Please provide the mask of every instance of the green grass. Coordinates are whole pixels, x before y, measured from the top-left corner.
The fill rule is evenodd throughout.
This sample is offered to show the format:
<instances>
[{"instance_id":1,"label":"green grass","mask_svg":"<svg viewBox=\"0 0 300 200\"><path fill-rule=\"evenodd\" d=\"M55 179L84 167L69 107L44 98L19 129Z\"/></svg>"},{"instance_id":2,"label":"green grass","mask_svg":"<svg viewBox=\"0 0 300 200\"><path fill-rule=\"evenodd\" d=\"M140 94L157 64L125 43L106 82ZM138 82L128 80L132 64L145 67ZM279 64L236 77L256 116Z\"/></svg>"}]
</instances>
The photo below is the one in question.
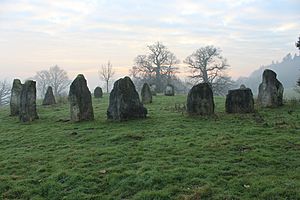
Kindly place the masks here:
<instances>
[{"instance_id":1,"label":"green grass","mask_svg":"<svg viewBox=\"0 0 300 200\"><path fill-rule=\"evenodd\" d=\"M50 107L37 106L40 119L29 124L21 124L16 117L8 117L9 109L5 108L0 109L0 199L146 199L285 199L300 199L300 105L294 102L277 109L260 109L256 115L251 114L241 115L224 113L224 98L216 98L216 117L190 117L174 108L176 104L185 104L186 96L167 97L163 96L154 97L154 104L146 105L150 116L144 120L136 120L118 123L106 121L106 110L108 106L108 96L100 100L94 100L93 104L96 119L92 122L74 123L61 121L69 118L69 108L67 104Z\"/></svg>"}]
</instances>

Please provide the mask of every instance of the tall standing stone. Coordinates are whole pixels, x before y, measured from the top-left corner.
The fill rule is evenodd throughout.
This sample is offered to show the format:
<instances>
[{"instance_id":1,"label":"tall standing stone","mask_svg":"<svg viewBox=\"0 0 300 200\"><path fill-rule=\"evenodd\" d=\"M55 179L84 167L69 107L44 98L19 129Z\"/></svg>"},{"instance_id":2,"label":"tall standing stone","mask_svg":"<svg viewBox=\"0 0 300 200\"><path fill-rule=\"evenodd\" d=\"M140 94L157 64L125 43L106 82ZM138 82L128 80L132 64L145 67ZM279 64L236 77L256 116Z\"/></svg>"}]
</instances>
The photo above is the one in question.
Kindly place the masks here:
<instances>
[{"instance_id":1,"label":"tall standing stone","mask_svg":"<svg viewBox=\"0 0 300 200\"><path fill-rule=\"evenodd\" d=\"M147 83L144 83L142 88L141 93L142 103L146 104L148 103L152 103L152 93L150 87Z\"/></svg>"},{"instance_id":2,"label":"tall standing stone","mask_svg":"<svg viewBox=\"0 0 300 200\"><path fill-rule=\"evenodd\" d=\"M31 80L29 80L25 82L25 83L22 87L20 98L20 110L19 117L21 122L29 122L39 118L36 109L36 82Z\"/></svg>"},{"instance_id":3,"label":"tall standing stone","mask_svg":"<svg viewBox=\"0 0 300 200\"><path fill-rule=\"evenodd\" d=\"M51 86L50 85L47 89L42 105L51 105L56 104L56 101L54 96L53 91Z\"/></svg>"},{"instance_id":4,"label":"tall standing stone","mask_svg":"<svg viewBox=\"0 0 300 200\"><path fill-rule=\"evenodd\" d=\"M107 118L110 120L122 121L125 120L139 118L145 118L147 114L147 110L140 101L138 92L137 92L135 87L132 81L129 77L125 77L118 80L114 83L114 85L113 89L110 94L109 101L109 106L107 112Z\"/></svg>"},{"instance_id":5,"label":"tall standing stone","mask_svg":"<svg viewBox=\"0 0 300 200\"><path fill-rule=\"evenodd\" d=\"M92 102L91 94L87 85L87 82L85 78L82 74L79 74L75 79L70 86L69 95L70 108L71 120L76 122L83 121L87 121L94 120L94 116Z\"/></svg>"},{"instance_id":6,"label":"tall standing stone","mask_svg":"<svg viewBox=\"0 0 300 200\"><path fill-rule=\"evenodd\" d=\"M258 104L262 107L277 107L283 105L283 93L284 89L283 86L280 81L277 80L277 75L274 71L267 69L263 72L263 80L261 84L259 85Z\"/></svg>"},{"instance_id":7,"label":"tall standing stone","mask_svg":"<svg viewBox=\"0 0 300 200\"><path fill-rule=\"evenodd\" d=\"M103 97L103 93L102 88L98 86L98 88L97 86L94 90L94 97L97 98L102 98Z\"/></svg>"},{"instance_id":8,"label":"tall standing stone","mask_svg":"<svg viewBox=\"0 0 300 200\"><path fill-rule=\"evenodd\" d=\"M201 83L192 87L188 94L187 101L187 110L188 114L193 115L210 115L214 114L214 106L215 108L214 102L212 89L208 83Z\"/></svg>"},{"instance_id":9,"label":"tall standing stone","mask_svg":"<svg viewBox=\"0 0 300 200\"><path fill-rule=\"evenodd\" d=\"M169 84L168 84L165 89L165 96L174 96L175 94L175 90L173 85Z\"/></svg>"},{"instance_id":10,"label":"tall standing stone","mask_svg":"<svg viewBox=\"0 0 300 200\"><path fill-rule=\"evenodd\" d=\"M20 102L22 87L21 81L18 79L14 79L13 84L11 91L10 106L10 115L13 116L18 116L20 112Z\"/></svg>"},{"instance_id":11,"label":"tall standing stone","mask_svg":"<svg viewBox=\"0 0 300 200\"><path fill-rule=\"evenodd\" d=\"M253 95L251 89L247 88L243 89L229 90L229 91L226 97L226 101L225 106L227 114L228 113L253 113L254 111L254 104Z\"/></svg>"}]
</instances>

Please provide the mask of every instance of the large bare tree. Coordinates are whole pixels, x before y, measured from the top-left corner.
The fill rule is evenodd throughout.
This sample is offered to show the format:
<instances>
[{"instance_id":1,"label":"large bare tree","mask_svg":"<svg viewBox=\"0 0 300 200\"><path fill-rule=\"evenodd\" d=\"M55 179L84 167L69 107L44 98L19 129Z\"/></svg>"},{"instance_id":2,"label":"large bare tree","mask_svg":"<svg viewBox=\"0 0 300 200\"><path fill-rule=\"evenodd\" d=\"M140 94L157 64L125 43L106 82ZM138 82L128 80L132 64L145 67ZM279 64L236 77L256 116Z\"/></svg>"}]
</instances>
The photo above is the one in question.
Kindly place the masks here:
<instances>
[{"instance_id":1,"label":"large bare tree","mask_svg":"<svg viewBox=\"0 0 300 200\"><path fill-rule=\"evenodd\" d=\"M228 87L234 83L225 73L229 66L226 59L221 55L221 50L213 46L206 46L198 49L192 54L185 59L184 62L189 68L192 75L189 76L194 83L198 83L202 82L209 83L212 87L215 93L220 93L217 91L224 91L224 87Z\"/></svg>"},{"instance_id":2,"label":"large bare tree","mask_svg":"<svg viewBox=\"0 0 300 200\"><path fill-rule=\"evenodd\" d=\"M174 66L180 62L173 53L169 51L167 47L158 41L157 43L147 46L149 51L147 55L138 55L134 61L134 65L131 70L131 74L136 78L149 81L155 83L158 92L162 92L164 87L164 82L168 82L168 77L170 77L176 73L178 68Z\"/></svg>"},{"instance_id":3,"label":"large bare tree","mask_svg":"<svg viewBox=\"0 0 300 200\"><path fill-rule=\"evenodd\" d=\"M1 81L0 82L0 106L6 105L10 102L9 101L11 90L11 85L5 80Z\"/></svg>"},{"instance_id":4,"label":"large bare tree","mask_svg":"<svg viewBox=\"0 0 300 200\"><path fill-rule=\"evenodd\" d=\"M38 71L34 77L34 78L37 82L37 89L42 97L43 97L49 85L50 86L54 89L53 90L55 96L60 96L67 88L70 84L71 82L65 70L60 68L60 67L56 65L52 67L51 67L47 70Z\"/></svg>"},{"instance_id":5,"label":"large bare tree","mask_svg":"<svg viewBox=\"0 0 300 200\"><path fill-rule=\"evenodd\" d=\"M55 96L59 96L70 84L71 82L69 79L66 71L60 68L57 65L53 67L50 67L49 71L50 75L50 85L52 86L54 93Z\"/></svg>"},{"instance_id":6,"label":"large bare tree","mask_svg":"<svg viewBox=\"0 0 300 200\"><path fill-rule=\"evenodd\" d=\"M98 73L99 73L99 76L100 80L104 81L106 84L106 90L108 94L109 92L109 83L114 75L115 74L115 70L114 72L113 67L109 60L108 63L101 66L101 68Z\"/></svg>"}]
</instances>

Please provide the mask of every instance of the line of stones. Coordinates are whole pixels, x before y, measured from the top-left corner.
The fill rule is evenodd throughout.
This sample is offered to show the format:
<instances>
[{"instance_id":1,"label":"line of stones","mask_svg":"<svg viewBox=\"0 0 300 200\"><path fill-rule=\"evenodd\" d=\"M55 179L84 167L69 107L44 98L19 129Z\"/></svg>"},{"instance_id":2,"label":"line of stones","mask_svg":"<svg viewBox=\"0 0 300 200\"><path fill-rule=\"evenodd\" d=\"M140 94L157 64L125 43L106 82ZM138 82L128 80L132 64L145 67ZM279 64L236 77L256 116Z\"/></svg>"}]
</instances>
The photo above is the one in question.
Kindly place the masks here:
<instances>
[{"instance_id":1,"label":"line of stones","mask_svg":"<svg viewBox=\"0 0 300 200\"><path fill-rule=\"evenodd\" d=\"M149 86L146 82L143 86L141 92L141 101L133 83L129 76L116 81L109 97L109 106L107 110L107 119L116 121L120 121L138 118L146 118L147 114L147 110L142 104L152 103L152 95L156 95L155 90L155 85ZM10 105L11 111L11 116L19 116L20 122L25 122L32 121L39 118L36 109L36 82L31 80L26 81L23 85L18 79L15 79L12 88ZM70 116L71 120L77 122L94 120L94 116L92 102L91 93L88 88L86 78L80 73L72 83L70 87L68 99L70 103ZM191 115L213 115L215 106L211 86L207 83L201 83L192 87L187 96L187 113ZM262 107L277 107L283 105L283 85L277 80L275 71L267 69L263 72L263 82L259 85L258 104ZM233 90L229 90L226 99L225 108L227 113L250 113L254 112L254 101L252 91L243 85L239 89ZM51 105L56 103L53 93L52 88L48 87L45 97L43 101L43 105ZM168 84L165 91L165 96L174 96L174 86ZM94 91L95 98L101 98L103 94L101 87L97 87Z\"/></svg>"}]
</instances>

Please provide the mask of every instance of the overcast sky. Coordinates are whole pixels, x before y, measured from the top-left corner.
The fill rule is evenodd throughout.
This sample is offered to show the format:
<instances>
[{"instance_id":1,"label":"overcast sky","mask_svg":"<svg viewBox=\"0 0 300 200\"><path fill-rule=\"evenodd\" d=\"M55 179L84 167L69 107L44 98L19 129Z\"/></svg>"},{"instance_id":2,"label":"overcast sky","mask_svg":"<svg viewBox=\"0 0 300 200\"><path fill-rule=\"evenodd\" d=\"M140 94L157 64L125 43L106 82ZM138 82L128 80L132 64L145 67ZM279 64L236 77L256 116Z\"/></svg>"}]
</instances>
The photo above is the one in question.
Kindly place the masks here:
<instances>
[{"instance_id":1,"label":"overcast sky","mask_svg":"<svg viewBox=\"0 0 300 200\"><path fill-rule=\"evenodd\" d=\"M292 0L174 0L148 1L140 0L42 0L0 0L0 79L17 77L24 79L33 76L36 71L48 68L56 64L67 71L72 80L78 73L82 73L87 77L90 86L96 85L98 80L97 72L100 65L110 60L117 71L116 78L127 74L133 63L134 58L138 55L146 53L146 46L160 40L182 61L196 49L205 45L214 45L220 48L231 66L229 74L235 78L239 76L246 76L262 64L269 64L274 60L280 60L289 52L296 53L295 43L300 33L300 0ZM182 65L181 71L186 71Z\"/></svg>"}]
</instances>

